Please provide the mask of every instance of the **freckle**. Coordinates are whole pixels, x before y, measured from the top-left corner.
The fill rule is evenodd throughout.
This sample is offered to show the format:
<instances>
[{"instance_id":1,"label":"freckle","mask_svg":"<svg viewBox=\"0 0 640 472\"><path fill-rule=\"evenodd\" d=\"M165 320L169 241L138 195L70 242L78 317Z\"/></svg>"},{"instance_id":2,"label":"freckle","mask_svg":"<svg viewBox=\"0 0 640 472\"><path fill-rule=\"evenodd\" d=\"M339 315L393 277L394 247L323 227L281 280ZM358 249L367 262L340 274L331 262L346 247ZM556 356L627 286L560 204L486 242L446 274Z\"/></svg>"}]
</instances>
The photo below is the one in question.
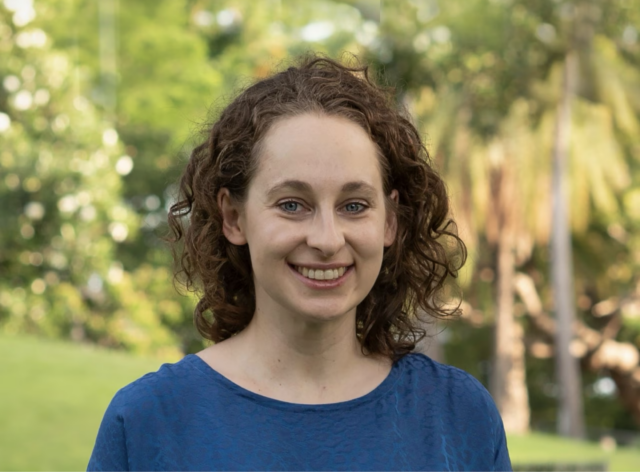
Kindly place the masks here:
<instances>
[{"instance_id":1,"label":"freckle","mask_svg":"<svg viewBox=\"0 0 640 472\"><path fill-rule=\"evenodd\" d=\"M279 358L277 361L280 362L281 362Z\"/></svg>"}]
</instances>

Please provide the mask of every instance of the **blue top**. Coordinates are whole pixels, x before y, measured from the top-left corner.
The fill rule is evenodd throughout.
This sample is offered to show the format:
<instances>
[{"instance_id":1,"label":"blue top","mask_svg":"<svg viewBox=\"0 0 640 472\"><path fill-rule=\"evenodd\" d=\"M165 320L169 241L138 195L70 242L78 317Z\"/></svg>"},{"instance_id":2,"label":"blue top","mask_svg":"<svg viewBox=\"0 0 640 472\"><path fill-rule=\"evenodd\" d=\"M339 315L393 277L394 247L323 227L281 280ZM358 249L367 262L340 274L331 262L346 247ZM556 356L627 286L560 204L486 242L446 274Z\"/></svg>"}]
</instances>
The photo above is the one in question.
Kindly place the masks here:
<instances>
[{"instance_id":1,"label":"blue top","mask_svg":"<svg viewBox=\"0 0 640 472\"><path fill-rule=\"evenodd\" d=\"M339 403L312 405L283 402L248 391L218 373L196 355L189 355L174 364L164 364L157 372L148 374L120 390L109 405L100 427L88 470L376 470L472 470L476 471L511 470L502 420L490 395L474 377L456 368L440 364L421 354L411 353L395 363L386 379L370 393L355 399Z\"/></svg>"}]
</instances>

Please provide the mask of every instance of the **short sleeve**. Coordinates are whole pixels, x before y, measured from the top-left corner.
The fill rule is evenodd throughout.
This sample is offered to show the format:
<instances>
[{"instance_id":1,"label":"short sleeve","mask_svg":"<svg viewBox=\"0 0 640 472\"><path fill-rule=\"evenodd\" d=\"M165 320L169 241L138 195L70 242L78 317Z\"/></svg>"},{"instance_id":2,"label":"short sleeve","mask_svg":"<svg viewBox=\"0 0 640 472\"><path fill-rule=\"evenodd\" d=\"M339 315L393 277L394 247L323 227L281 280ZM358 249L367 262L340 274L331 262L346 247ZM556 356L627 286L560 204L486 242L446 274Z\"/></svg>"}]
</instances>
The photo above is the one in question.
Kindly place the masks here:
<instances>
[{"instance_id":1,"label":"short sleeve","mask_svg":"<svg viewBox=\"0 0 640 472\"><path fill-rule=\"evenodd\" d=\"M87 471L129 471L124 422L121 408L119 408L119 394L116 394L106 411L100 426L94 448L87 467Z\"/></svg>"}]
</instances>

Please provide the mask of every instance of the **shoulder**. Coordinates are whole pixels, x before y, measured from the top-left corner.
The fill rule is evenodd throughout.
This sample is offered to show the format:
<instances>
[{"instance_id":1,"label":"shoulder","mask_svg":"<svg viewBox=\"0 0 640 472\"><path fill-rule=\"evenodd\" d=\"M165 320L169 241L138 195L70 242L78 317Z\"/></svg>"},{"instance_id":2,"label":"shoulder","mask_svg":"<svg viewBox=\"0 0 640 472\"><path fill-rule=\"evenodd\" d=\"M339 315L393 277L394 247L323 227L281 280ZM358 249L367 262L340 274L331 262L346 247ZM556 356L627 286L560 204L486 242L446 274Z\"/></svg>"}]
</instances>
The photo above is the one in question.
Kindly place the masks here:
<instances>
[{"instance_id":1,"label":"shoulder","mask_svg":"<svg viewBox=\"0 0 640 472\"><path fill-rule=\"evenodd\" d=\"M404 377L410 380L422 394L439 399L440 403L448 405L460 412L482 412L494 421L500 418L499 417L495 403L486 388L472 375L458 368L439 363L421 353L410 353L401 359L405 372Z\"/></svg>"},{"instance_id":2,"label":"shoulder","mask_svg":"<svg viewBox=\"0 0 640 472\"><path fill-rule=\"evenodd\" d=\"M435 421L441 436L449 438L451 444L458 444L461 450L469 451L470 457L482 458L483 462L479 463L473 470L511 470L503 424L501 417L493 399L485 387L474 377L461 369L439 363L422 354L412 353L405 356L401 361L404 365L405 388L411 385L409 392L420 399L418 408L429 421Z\"/></svg>"},{"instance_id":3,"label":"shoulder","mask_svg":"<svg viewBox=\"0 0 640 472\"><path fill-rule=\"evenodd\" d=\"M440 363L423 354L414 352L407 355L400 360L406 367L410 369L422 378L427 378L432 381L437 381L447 383L454 387L464 386L476 390L486 392L485 387L474 377L470 374L456 367Z\"/></svg>"},{"instance_id":4,"label":"shoulder","mask_svg":"<svg viewBox=\"0 0 640 472\"><path fill-rule=\"evenodd\" d=\"M111 400L102 420L88 469L93 470L146 470L150 468L136 466L141 459L145 465L147 456L157 449L160 439L167 440L167 432L179 432L183 430L182 425L187 424L191 418L189 408L194 402L194 398L206 383L206 378L199 369L195 356L188 356L174 364L164 364L155 372L149 373L120 389Z\"/></svg>"},{"instance_id":5,"label":"shoulder","mask_svg":"<svg viewBox=\"0 0 640 472\"><path fill-rule=\"evenodd\" d=\"M198 380L199 371L192 355L188 356L177 362L164 364L155 372L148 373L120 389L114 396L108 409L111 413L123 417L130 417L151 410L170 399L179 398L184 395L186 390Z\"/></svg>"},{"instance_id":6,"label":"shoulder","mask_svg":"<svg viewBox=\"0 0 640 472\"><path fill-rule=\"evenodd\" d=\"M412 353L407 355L400 361L404 363L405 379L414 378L407 384L413 384L412 393L418 396L426 415L432 417L437 417L442 431L457 437L475 437L478 443L473 446L480 449L490 444L495 464L508 462L508 455L502 419L493 399L485 387L472 375L456 367L442 364L422 354ZM511 470L506 467L498 470ZM490 439L486 443L483 438Z\"/></svg>"}]
</instances>

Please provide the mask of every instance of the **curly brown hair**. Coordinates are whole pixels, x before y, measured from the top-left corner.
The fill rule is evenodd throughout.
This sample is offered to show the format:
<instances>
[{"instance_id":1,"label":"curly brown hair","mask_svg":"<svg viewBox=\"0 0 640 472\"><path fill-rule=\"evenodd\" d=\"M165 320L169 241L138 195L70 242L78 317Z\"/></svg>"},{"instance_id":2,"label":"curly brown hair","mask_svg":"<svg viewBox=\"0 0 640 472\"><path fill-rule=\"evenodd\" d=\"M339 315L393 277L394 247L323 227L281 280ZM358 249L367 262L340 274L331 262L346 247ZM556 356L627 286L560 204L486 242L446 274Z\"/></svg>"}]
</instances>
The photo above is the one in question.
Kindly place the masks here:
<instances>
[{"instance_id":1,"label":"curly brown hair","mask_svg":"<svg viewBox=\"0 0 640 472\"><path fill-rule=\"evenodd\" d=\"M248 246L235 246L227 240L222 231L223 220L217 201L218 190L226 187L235 201L244 202L256 165L263 137L277 120L310 112L347 118L362 127L379 148L385 196L397 188L400 200L389 209L397 215L397 234L394 243L384 251L382 268L372 289L356 309L356 330L363 352L383 355L395 360L412 351L425 334L419 314L427 314L431 319L448 317L457 313L459 308L446 305L443 294L448 277L456 277L466 258L466 249L449 214L449 201L444 182L433 168L427 150L405 111L396 105L393 88L383 88L372 80L367 66L350 66L318 55L307 55L298 59L296 65L251 85L226 107L212 126L208 127L206 140L193 150L179 184L178 202L171 206L168 219L176 264L176 276L189 290L199 290L200 298L194 313L196 327L203 337L218 342L237 334L249 324L255 311L255 294Z\"/></svg>"}]
</instances>

